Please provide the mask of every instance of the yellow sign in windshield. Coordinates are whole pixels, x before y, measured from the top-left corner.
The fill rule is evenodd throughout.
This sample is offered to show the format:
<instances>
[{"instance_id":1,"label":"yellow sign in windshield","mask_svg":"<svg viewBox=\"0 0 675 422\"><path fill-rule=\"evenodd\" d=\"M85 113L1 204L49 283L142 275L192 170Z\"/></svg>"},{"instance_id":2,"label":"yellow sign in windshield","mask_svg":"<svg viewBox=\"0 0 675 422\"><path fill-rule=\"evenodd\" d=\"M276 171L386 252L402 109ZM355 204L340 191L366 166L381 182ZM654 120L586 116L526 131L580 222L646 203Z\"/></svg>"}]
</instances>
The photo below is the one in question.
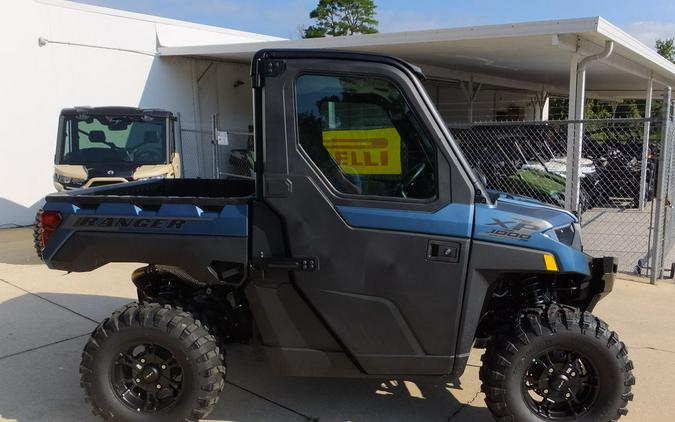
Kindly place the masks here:
<instances>
[{"instance_id":1,"label":"yellow sign in windshield","mask_svg":"<svg viewBox=\"0 0 675 422\"><path fill-rule=\"evenodd\" d=\"M356 130L331 130L323 131L323 145L343 171L349 174L368 174L401 175L401 139L397 130L392 127L388 128Z\"/></svg>"}]
</instances>

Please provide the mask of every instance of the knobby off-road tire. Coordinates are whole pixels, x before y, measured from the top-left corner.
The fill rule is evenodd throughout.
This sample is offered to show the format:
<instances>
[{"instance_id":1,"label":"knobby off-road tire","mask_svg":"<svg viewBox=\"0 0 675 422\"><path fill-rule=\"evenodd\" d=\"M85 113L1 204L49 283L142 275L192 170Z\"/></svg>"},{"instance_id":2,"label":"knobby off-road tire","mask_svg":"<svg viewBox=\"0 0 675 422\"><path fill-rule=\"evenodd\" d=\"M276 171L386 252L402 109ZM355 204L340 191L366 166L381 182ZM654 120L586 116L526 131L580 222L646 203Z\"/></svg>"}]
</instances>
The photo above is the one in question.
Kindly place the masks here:
<instances>
[{"instance_id":1,"label":"knobby off-road tire","mask_svg":"<svg viewBox=\"0 0 675 422\"><path fill-rule=\"evenodd\" d=\"M36 213L35 219L33 227L33 238L34 248L39 259L42 261L44 260L43 255L43 249L41 245L40 225L39 214L40 213Z\"/></svg>"},{"instance_id":2,"label":"knobby off-road tire","mask_svg":"<svg viewBox=\"0 0 675 422\"><path fill-rule=\"evenodd\" d=\"M224 360L214 337L190 314L179 309L152 303L131 303L116 311L95 329L84 349L80 368L81 384L85 391L86 401L91 404L93 413L105 420L140 422L158 421L167 422L171 421L192 422L205 417L212 411L224 387L225 369ZM146 399L146 404L135 404ZM127 376L132 370L136 375Z\"/></svg>"},{"instance_id":3,"label":"knobby off-road tire","mask_svg":"<svg viewBox=\"0 0 675 422\"><path fill-rule=\"evenodd\" d=\"M634 398L630 388L636 383L632 373L633 365L627 355L627 349L615 332L609 330L607 324L590 313L566 306L551 305L547 307L522 310L511 332L495 336L483 356L480 376L488 407L498 422L535 422L561 420L571 420L581 422L598 422L615 421L627 413L627 404ZM553 409L545 410L536 404L540 400L530 400L528 396L540 397ZM562 363L573 356L574 365ZM567 384L563 388L563 374ZM555 351L570 351L570 355L560 352ZM549 400L557 401L554 407Z\"/></svg>"}]
</instances>

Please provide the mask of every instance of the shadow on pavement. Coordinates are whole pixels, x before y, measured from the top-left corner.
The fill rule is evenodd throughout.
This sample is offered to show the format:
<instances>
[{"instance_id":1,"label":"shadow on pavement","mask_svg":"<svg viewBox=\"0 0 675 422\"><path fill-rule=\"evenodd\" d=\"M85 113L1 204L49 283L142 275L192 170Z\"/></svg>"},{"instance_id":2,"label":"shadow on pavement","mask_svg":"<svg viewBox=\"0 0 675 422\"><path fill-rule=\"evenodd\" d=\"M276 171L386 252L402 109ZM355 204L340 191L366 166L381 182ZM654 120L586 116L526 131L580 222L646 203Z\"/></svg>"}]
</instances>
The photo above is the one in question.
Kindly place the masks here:
<instances>
[{"instance_id":1,"label":"shadow on pavement","mask_svg":"<svg viewBox=\"0 0 675 422\"><path fill-rule=\"evenodd\" d=\"M492 420L486 409L463 405L457 397L473 397L473 393L454 389L442 378L398 379L341 379L289 377L276 375L250 345L231 345L228 349L228 376L226 388L216 409L206 420L211 421L297 421L310 420L333 421L466 421L479 422ZM130 300L123 297L53 293L21 294L0 297L0 348L0 417L20 422L35 421L94 421L79 385L79 365L82 348L101 315L106 315Z\"/></svg>"},{"instance_id":2,"label":"shadow on pavement","mask_svg":"<svg viewBox=\"0 0 675 422\"><path fill-rule=\"evenodd\" d=\"M96 325L97 316L107 314L123 304L129 302L129 298L98 295L66 294L49 292L27 293L6 283L0 283L0 420L14 420L21 422L52 421L56 422L96 420L92 415L79 386L79 367L82 349L89 335Z\"/></svg>"},{"instance_id":3,"label":"shadow on pavement","mask_svg":"<svg viewBox=\"0 0 675 422\"><path fill-rule=\"evenodd\" d=\"M7 229L0 229L0 264L27 265L31 265L42 264L38 258L34 249L33 240L33 226L28 227Z\"/></svg>"},{"instance_id":4,"label":"shadow on pavement","mask_svg":"<svg viewBox=\"0 0 675 422\"><path fill-rule=\"evenodd\" d=\"M357 379L290 377L278 375L254 351L254 347L243 345L232 345L228 351L228 383L238 388L254 392L259 398L278 407L278 414L286 418L273 420L367 421L456 421L489 422L494 421L486 408L463 404L475 399L477 406L483 399L474 392L463 391L454 387L441 377L398 377ZM217 407L207 420L230 420L255 421L272 420L264 417L250 419L242 416L237 403L224 394Z\"/></svg>"}]
</instances>

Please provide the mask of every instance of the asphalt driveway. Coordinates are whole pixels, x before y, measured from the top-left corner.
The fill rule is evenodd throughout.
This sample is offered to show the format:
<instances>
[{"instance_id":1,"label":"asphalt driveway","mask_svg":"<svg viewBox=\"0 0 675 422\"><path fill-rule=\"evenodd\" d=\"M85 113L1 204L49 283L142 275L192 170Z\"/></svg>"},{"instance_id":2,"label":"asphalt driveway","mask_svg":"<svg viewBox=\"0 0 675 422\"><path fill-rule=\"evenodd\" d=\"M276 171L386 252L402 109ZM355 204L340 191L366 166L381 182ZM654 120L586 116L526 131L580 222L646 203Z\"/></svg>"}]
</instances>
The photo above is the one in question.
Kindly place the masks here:
<instances>
[{"instance_id":1,"label":"asphalt driveway","mask_svg":"<svg viewBox=\"0 0 675 422\"><path fill-rule=\"evenodd\" d=\"M48 270L34 258L28 229L0 230L0 421L94 421L79 386L78 368L81 350L91 330L114 309L134 299L135 291L129 280L130 272L139 265L129 264L109 265L92 273L78 274ZM474 353L460 386L435 378L413 379L327 379L282 377L274 374L250 346L240 345L228 349L228 382L218 406L208 421L388 421L418 421L487 422L492 420L479 391L478 374L480 351ZM621 280L616 285L615 292L599 305L596 313L605 319L627 344L636 368L635 398L626 421L675 421L675 402L669 389L675 376L675 313L671 311L675 298L675 286L665 282L653 287L640 281Z\"/></svg>"}]
</instances>

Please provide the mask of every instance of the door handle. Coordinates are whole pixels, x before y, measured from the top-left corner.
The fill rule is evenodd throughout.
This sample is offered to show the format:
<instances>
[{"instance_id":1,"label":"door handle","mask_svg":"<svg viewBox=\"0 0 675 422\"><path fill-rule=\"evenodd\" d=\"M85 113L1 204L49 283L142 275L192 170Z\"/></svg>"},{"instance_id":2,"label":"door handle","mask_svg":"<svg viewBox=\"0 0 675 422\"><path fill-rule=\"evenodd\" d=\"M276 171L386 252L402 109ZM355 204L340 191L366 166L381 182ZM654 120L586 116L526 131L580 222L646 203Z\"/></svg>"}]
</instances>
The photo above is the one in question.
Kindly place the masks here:
<instances>
[{"instance_id":1,"label":"door handle","mask_svg":"<svg viewBox=\"0 0 675 422\"><path fill-rule=\"evenodd\" d=\"M427 254L427 259L434 261L438 261L451 263L455 263L459 262L461 245L456 242L447 242L430 240L428 243Z\"/></svg>"}]
</instances>

